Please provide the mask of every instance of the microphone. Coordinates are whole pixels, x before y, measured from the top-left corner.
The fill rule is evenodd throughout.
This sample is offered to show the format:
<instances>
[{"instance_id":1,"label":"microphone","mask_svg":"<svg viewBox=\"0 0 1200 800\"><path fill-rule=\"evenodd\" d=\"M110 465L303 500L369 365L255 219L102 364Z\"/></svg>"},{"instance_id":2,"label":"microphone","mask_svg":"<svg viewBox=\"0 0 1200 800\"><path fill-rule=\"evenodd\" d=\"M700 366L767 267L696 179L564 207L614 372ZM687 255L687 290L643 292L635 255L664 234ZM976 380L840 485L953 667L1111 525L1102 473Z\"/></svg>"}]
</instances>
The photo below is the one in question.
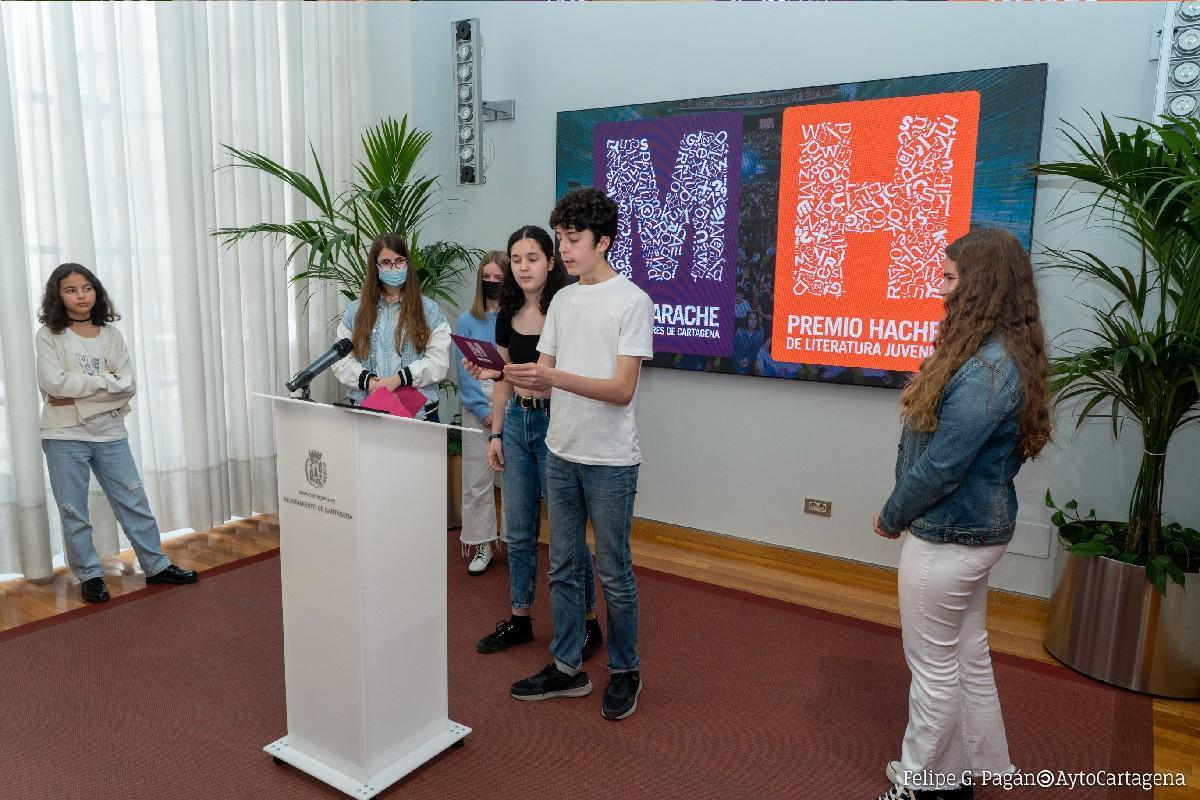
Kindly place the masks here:
<instances>
[{"instance_id":1,"label":"microphone","mask_svg":"<svg viewBox=\"0 0 1200 800\"><path fill-rule=\"evenodd\" d=\"M340 339L331 348L305 368L296 374L285 386L291 393L306 388L315 377L351 352L354 347L350 339Z\"/></svg>"}]
</instances>

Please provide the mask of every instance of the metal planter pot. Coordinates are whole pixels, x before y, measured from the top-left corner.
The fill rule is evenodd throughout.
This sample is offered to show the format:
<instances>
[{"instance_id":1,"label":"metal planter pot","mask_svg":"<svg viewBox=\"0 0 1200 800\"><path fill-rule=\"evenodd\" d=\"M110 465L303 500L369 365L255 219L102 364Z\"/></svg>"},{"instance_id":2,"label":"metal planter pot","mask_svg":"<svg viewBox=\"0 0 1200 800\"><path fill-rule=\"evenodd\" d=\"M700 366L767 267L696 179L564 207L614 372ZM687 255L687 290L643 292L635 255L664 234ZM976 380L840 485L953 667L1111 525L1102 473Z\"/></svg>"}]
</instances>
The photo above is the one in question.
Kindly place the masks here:
<instances>
[{"instance_id":1,"label":"metal planter pot","mask_svg":"<svg viewBox=\"0 0 1200 800\"><path fill-rule=\"evenodd\" d=\"M1064 567L1050 602L1044 647L1052 656L1071 668L1099 680L1131 690L1173 698L1200 698L1200 575L1187 575L1187 591L1170 581L1164 598L1147 581L1144 568L1106 558L1088 557L1063 552Z\"/></svg>"}]
</instances>

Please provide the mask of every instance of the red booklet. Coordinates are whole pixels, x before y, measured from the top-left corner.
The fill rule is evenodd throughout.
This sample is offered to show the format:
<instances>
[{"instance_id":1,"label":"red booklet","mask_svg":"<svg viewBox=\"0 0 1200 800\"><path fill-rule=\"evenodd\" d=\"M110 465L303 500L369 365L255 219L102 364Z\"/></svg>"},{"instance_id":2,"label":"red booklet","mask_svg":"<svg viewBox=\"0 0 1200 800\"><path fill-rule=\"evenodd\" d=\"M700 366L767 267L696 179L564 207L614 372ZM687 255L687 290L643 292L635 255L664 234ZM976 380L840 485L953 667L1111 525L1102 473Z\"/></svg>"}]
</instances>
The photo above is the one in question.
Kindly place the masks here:
<instances>
[{"instance_id":1,"label":"red booklet","mask_svg":"<svg viewBox=\"0 0 1200 800\"><path fill-rule=\"evenodd\" d=\"M393 392L383 387L379 387L366 398L361 404L363 408L386 412L390 414L407 418L413 418L428 402L426 396L418 390L410 386L399 388Z\"/></svg>"},{"instance_id":2,"label":"red booklet","mask_svg":"<svg viewBox=\"0 0 1200 800\"><path fill-rule=\"evenodd\" d=\"M506 363L494 346L488 341L459 336L452 334L452 339L466 358L482 368L491 370L502 371Z\"/></svg>"}]
</instances>

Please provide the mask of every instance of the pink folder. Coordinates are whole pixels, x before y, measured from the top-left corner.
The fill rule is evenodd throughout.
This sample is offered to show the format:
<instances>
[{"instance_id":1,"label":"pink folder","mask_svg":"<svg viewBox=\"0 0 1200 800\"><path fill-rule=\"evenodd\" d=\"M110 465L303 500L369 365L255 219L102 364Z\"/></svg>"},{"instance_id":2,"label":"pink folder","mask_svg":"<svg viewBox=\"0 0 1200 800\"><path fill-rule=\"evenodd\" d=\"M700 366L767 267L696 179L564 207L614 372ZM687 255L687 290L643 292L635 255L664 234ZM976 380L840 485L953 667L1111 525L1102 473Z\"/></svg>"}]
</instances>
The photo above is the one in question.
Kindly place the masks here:
<instances>
[{"instance_id":1,"label":"pink folder","mask_svg":"<svg viewBox=\"0 0 1200 800\"><path fill-rule=\"evenodd\" d=\"M366 398L361 404L363 408L386 412L393 415L412 419L429 401L422 392L410 386L398 388L395 392L390 391L383 387L379 387Z\"/></svg>"}]
</instances>

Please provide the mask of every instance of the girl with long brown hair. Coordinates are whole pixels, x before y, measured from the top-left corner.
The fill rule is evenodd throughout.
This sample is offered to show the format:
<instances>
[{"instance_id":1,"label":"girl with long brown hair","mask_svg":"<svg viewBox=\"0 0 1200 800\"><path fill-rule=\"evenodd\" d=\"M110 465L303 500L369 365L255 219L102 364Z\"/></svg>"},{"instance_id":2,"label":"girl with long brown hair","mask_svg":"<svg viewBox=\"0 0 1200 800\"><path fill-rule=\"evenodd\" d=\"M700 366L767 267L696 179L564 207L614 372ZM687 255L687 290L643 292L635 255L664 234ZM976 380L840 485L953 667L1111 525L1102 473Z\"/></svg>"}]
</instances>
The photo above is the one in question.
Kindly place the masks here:
<instances>
[{"instance_id":1,"label":"girl with long brown hair","mask_svg":"<svg viewBox=\"0 0 1200 800\"><path fill-rule=\"evenodd\" d=\"M464 361L462 367L481 380L494 380L488 460L493 469L502 473L503 501L507 535L511 617L497 623L494 630L476 642L476 651L489 655L532 640L532 614L535 598L542 499L546 493L547 432L551 415L549 393L519 390L498 373ZM535 363L540 356L537 348L551 301L570 279L564 265L555 255L553 238L539 226L527 225L517 229L508 238L507 257L500 287L496 335L497 351L511 364ZM593 566L590 560L585 564L584 589L587 621L583 646L584 661L592 656L604 639L595 614L596 598Z\"/></svg>"},{"instance_id":2,"label":"girl with long brown hair","mask_svg":"<svg viewBox=\"0 0 1200 800\"><path fill-rule=\"evenodd\" d=\"M904 425L896 468L896 485L874 522L875 533L893 539L908 531L901 552L898 579L904 653L911 672L908 723L899 760L888 763L886 773L894 785L877 800L967 800L972 797L972 775L1013 772L986 637L987 578L1013 536L1017 506L1014 478L1024 461L1036 457L1050 439L1049 370L1033 272L1028 254L1010 232L981 228L953 241L946 249L942 291L946 311L934 351L901 395L900 408Z\"/></svg>"},{"instance_id":3,"label":"girl with long brown hair","mask_svg":"<svg viewBox=\"0 0 1200 800\"><path fill-rule=\"evenodd\" d=\"M339 326L338 338L351 339L353 351L334 365L333 371L338 380L348 387L347 397L356 405L381 386L393 391L404 386L414 386L426 396L427 403L415 418L438 422L439 383L448 373L451 338L449 324L437 303L422 294L417 270L410 262L408 246L398 233L385 233L375 238L369 250L360 298L348 305Z\"/></svg>"}]
</instances>

